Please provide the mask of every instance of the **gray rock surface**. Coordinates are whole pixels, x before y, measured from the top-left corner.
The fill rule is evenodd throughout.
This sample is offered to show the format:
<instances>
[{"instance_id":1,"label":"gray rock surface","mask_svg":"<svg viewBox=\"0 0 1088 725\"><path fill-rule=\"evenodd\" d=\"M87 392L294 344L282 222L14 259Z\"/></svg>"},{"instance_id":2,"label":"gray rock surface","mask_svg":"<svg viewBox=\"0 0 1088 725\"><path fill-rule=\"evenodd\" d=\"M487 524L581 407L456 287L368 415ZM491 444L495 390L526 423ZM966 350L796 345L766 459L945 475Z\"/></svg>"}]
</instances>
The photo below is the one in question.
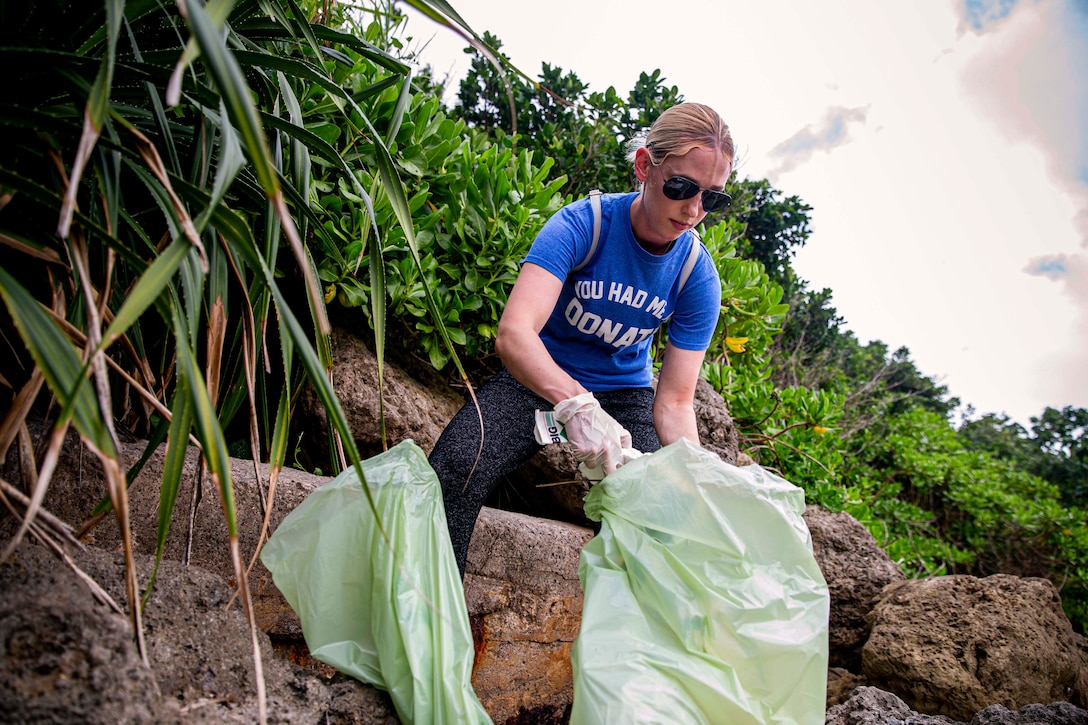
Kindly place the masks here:
<instances>
[{"instance_id":1,"label":"gray rock surface","mask_svg":"<svg viewBox=\"0 0 1088 725\"><path fill-rule=\"evenodd\" d=\"M10 562L0 566L0 672L0 709L8 722L64 723L73 722L100 723L152 723L165 714L165 719L178 720L178 711L166 714L163 696L151 670L138 655L132 641L132 631L126 618L93 601L90 590L78 583L49 553L37 546L22 545Z\"/></svg>"},{"instance_id":2,"label":"gray rock surface","mask_svg":"<svg viewBox=\"0 0 1088 725\"><path fill-rule=\"evenodd\" d=\"M846 702L832 707L826 712L825 725L1085 725L1088 721L1088 712L1067 702L1058 702L1047 705L1033 704L1014 711L1000 705L991 706L976 714L967 722L956 721L946 716L921 714L914 711L896 695L873 687L863 686L857 688Z\"/></svg>"},{"instance_id":3,"label":"gray rock surface","mask_svg":"<svg viewBox=\"0 0 1088 725\"><path fill-rule=\"evenodd\" d=\"M943 716L919 715L897 696L874 687L863 686L856 689L847 701L828 710L825 717L825 725L963 725Z\"/></svg>"},{"instance_id":4,"label":"gray rock surface","mask_svg":"<svg viewBox=\"0 0 1088 725\"><path fill-rule=\"evenodd\" d=\"M433 370L416 365L410 373L391 360L386 360L380 387L375 355L367 344L342 328L334 328L331 338L332 355L334 362L332 376L334 389L340 401L361 456L366 458L383 451L380 422L384 414L386 437L389 447L410 438L428 454L447 423L460 408L466 397L450 389ZM303 443L306 448L306 461L313 466L326 466L328 460L325 412L312 388L307 385L303 390L292 429L304 432Z\"/></svg>"},{"instance_id":5,"label":"gray rock surface","mask_svg":"<svg viewBox=\"0 0 1088 725\"><path fill-rule=\"evenodd\" d=\"M0 705L6 722L61 723L254 723L259 713L251 636L240 607L226 608L233 591L226 581L210 572L165 560L158 571L158 582L142 611L147 663L140 658L128 619L97 600L74 572L44 547L23 543L12 560L0 566L0 642ZM386 694L344 678L331 686L317 676L274 655L267 636L259 632L269 723L397 723L396 715ZM122 554L89 548L73 554L73 561L118 603L124 603L125 578ZM141 581L148 581L153 562L142 556L137 567Z\"/></svg>"}]
</instances>

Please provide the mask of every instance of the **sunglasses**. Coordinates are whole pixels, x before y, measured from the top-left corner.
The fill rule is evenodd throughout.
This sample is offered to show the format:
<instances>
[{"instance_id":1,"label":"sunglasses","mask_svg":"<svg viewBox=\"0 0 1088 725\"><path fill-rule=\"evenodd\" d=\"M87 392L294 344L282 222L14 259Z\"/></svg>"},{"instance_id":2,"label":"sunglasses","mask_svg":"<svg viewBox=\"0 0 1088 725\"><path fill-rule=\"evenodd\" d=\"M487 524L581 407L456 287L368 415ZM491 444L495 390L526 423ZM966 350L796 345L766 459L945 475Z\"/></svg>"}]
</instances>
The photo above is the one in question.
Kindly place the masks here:
<instances>
[{"instance_id":1,"label":"sunglasses","mask_svg":"<svg viewBox=\"0 0 1088 725\"><path fill-rule=\"evenodd\" d=\"M710 213L727 207L733 200L728 193L702 187L694 181L682 176L673 176L664 180L662 190L665 197L675 201L690 199L701 191L701 204L706 213Z\"/></svg>"}]
</instances>

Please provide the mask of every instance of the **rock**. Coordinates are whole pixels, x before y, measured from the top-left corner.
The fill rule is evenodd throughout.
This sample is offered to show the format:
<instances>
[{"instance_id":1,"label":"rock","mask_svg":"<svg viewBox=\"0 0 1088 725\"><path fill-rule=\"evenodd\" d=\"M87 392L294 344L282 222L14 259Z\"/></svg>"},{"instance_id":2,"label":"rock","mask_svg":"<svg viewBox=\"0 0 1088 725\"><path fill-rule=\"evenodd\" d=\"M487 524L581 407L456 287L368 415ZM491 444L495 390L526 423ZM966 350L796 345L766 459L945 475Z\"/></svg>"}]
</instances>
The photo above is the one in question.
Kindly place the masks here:
<instances>
[{"instance_id":1,"label":"rock","mask_svg":"<svg viewBox=\"0 0 1088 725\"><path fill-rule=\"evenodd\" d=\"M476 526L469 550L465 582L465 593L476 646L473 685L479 699L496 722L504 722L522 712L544 710L556 716L568 711L573 695L570 650L580 626L583 597L577 573L580 550L593 535L590 530L570 524L533 518L521 514L485 508ZM551 722L547 719L532 719L536 723Z\"/></svg>"},{"instance_id":2,"label":"rock","mask_svg":"<svg viewBox=\"0 0 1088 725\"><path fill-rule=\"evenodd\" d=\"M199 474L196 449L190 449L182 476L173 517L164 546L164 559L191 563L213 572L230 581L236 579L229 552L227 527L218 491L206 480L201 487L201 498L194 512L192 544L188 547L189 513L194 483ZM78 439L73 436L65 446L44 504L46 509L75 528L85 521L92 508L106 493L106 486L96 459L88 454L80 456ZM157 546L158 512L165 446L160 446L151 456L129 489L128 498L134 551L153 556ZM231 459L237 530L243 564L248 565L256 547L262 524L261 491L268 486L268 465L260 464L256 471L251 460ZM258 560L248 578L260 629L274 635L302 637L298 620L272 582L271 575ZM270 531L313 490L328 479L286 467L280 472L270 524ZM117 550L121 545L119 529L113 515L107 515L83 538L84 542L102 549ZM130 466L142 454L145 442L124 444L121 455ZM9 535L9 531L0 524L0 534Z\"/></svg>"},{"instance_id":3,"label":"rock","mask_svg":"<svg viewBox=\"0 0 1088 725\"><path fill-rule=\"evenodd\" d=\"M384 413L386 437L389 447L409 438L429 453L446 424L461 407L465 398L448 387L433 370L415 369L409 374L395 361L387 359L383 367L382 388L379 384L376 356L362 340L341 328L334 328L331 338L333 365L333 385L362 458L367 458L382 451L380 420ZM328 465L327 430L324 410L311 385L303 389L292 430L304 432L303 440L307 450L306 460L311 466L324 467ZM379 388L383 392L379 402Z\"/></svg>"},{"instance_id":4,"label":"rock","mask_svg":"<svg viewBox=\"0 0 1088 725\"><path fill-rule=\"evenodd\" d=\"M825 725L1085 725L1088 721L1088 712L1065 702L1054 703L1046 706L1035 704L1029 705L1017 711L1011 711L1001 705L994 705L978 713L967 723L955 721L944 715L929 715L916 713L896 695L873 687L864 686L857 688L846 702L830 708L825 715Z\"/></svg>"},{"instance_id":5,"label":"rock","mask_svg":"<svg viewBox=\"0 0 1088 725\"><path fill-rule=\"evenodd\" d=\"M888 586L871 615L872 632L863 649L863 673L873 685L897 694L916 710L967 720L993 703L1019 709L1029 704L1071 701L1079 705L1088 700L1088 666L1083 653L1083 637L1074 633L1053 584L1049 580L996 575L982 579L960 575L899 582Z\"/></svg>"},{"instance_id":6,"label":"rock","mask_svg":"<svg viewBox=\"0 0 1088 725\"><path fill-rule=\"evenodd\" d=\"M141 660L132 642L132 631L125 618L94 602L89 590L42 548L23 544L9 562L0 567L0 639L0 709L8 722L69 723L151 723L163 719L177 722L179 714L176 709L166 717L166 703L150 668Z\"/></svg>"},{"instance_id":7,"label":"rock","mask_svg":"<svg viewBox=\"0 0 1088 725\"><path fill-rule=\"evenodd\" d=\"M739 460L739 439L734 423L727 410L724 399L707 381L700 378L697 382L694 405L701 445L715 453L724 461L736 465L744 465Z\"/></svg>"},{"instance_id":8,"label":"rock","mask_svg":"<svg viewBox=\"0 0 1088 725\"><path fill-rule=\"evenodd\" d=\"M993 705L976 714L968 725L1088 725L1088 712L1067 702L1058 702L1047 705L1035 704L1028 705L1017 711L1012 711L1002 705Z\"/></svg>"},{"instance_id":9,"label":"rock","mask_svg":"<svg viewBox=\"0 0 1088 725\"><path fill-rule=\"evenodd\" d=\"M828 709L847 701L858 687L868 685L863 676L853 673L842 667L831 666L828 670L827 677L827 690L826 705Z\"/></svg>"},{"instance_id":10,"label":"rock","mask_svg":"<svg viewBox=\"0 0 1088 725\"><path fill-rule=\"evenodd\" d=\"M127 617L96 601L85 583L44 547L23 543L10 562L0 566L0 589L6 593L0 608L0 629L5 646L0 657L0 701L10 722L165 723L256 723L258 710L251 637L245 617L238 606L227 608L233 590L225 580L201 569L164 560L159 569L157 583L142 613L147 663L140 659ZM331 688L314 676L273 655L268 638L258 632L267 698L268 723L398 723L387 695L352 681ZM118 603L125 603L125 580L123 555L91 548L73 554L72 559ZM148 579L154 562L141 556L137 567L141 582ZM348 702L352 717L343 717Z\"/></svg>"},{"instance_id":11,"label":"rock","mask_svg":"<svg viewBox=\"0 0 1088 725\"><path fill-rule=\"evenodd\" d=\"M346 677L342 677L329 685L330 701L323 720L319 721L319 725L399 725L400 721L396 714L387 694Z\"/></svg>"},{"instance_id":12,"label":"rock","mask_svg":"<svg viewBox=\"0 0 1088 725\"><path fill-rule=\"evenodd\" d=\"M963 725L943 716L920 715L914 711L896 695L873 687L864 686L856 689L847 702L834 706L828 710L825 717L825 725Z\"/></svg>"},{"instance_id":13,"label":"rock","mask_svg":"<svg viewBox=\"0 0 1088 725\"><path fill-rule=\"evenodd\" d=\"M832 667L843 667L855 673L861 671L861 649L869 635L869 627L866 620L884 586L905 579L904 574L879 546L874 538L862 524L847 513L833 513L821 507L808 506L803 516L812 537L815 557L828 585L831 599L829 630L829 660Z\"/></svg>"}]
</instances>

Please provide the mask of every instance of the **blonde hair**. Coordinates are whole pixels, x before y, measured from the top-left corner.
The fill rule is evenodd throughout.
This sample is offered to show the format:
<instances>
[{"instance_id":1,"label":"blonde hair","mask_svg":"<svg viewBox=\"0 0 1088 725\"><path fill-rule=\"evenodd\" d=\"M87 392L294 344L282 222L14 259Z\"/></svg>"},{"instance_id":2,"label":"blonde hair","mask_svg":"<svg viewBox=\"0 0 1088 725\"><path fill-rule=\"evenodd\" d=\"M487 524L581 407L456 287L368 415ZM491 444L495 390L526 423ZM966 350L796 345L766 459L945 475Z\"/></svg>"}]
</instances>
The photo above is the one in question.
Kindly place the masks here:
<instances>
[{"instance_id":1,"label":"blonde hair","mask_svg":"<svg viewBox=\"0 0 1088 725\"><path fill-rule=\"evenodd\" d=\"M636 136L629 142L627 156L628 161L633 163L638 149L644 147L649 149L653 163L658 165L671 155L684 155L696 147L719 150L733 164L735 151L730 129L718 113L708 106L699 103L685 102L669 108L662 113L646 133Z\"/></svg>"}]
</instances>

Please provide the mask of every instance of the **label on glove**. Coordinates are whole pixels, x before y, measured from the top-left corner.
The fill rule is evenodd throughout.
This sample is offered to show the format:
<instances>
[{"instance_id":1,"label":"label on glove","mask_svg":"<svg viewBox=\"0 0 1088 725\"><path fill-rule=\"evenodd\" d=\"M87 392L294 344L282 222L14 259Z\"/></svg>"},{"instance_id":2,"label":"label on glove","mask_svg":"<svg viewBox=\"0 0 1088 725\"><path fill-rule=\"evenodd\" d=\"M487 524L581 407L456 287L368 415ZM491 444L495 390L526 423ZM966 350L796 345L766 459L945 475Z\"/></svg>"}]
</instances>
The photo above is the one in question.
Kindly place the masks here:
<instances>
[{"instance_id":1,"label":"label on glove","mask_svg":"<svg viewBox=\"0 0 1088 725\"><path fill-rule=\"evenodd\" d=\"M557 420L553 410L536 410L535 415L535 437L538 443L545 445L556 443L565 443L567 440L563 423Z\"/></svg>"},{"instance_id":2,"label":"label on glove","mask_svg":"<svg viewBox=\"0 0 1088 725\"><path fill-rule=\"evenodd\" d=\"M536 410L535 415L535 437L538 443L545 445L568 442L565 432L565 425L557 420L554 411ZM595 482L604 478L604 472L602 468L589 468L584 462L578 465L580 472L588 479Z\"/></svg>"}]
</instances>

